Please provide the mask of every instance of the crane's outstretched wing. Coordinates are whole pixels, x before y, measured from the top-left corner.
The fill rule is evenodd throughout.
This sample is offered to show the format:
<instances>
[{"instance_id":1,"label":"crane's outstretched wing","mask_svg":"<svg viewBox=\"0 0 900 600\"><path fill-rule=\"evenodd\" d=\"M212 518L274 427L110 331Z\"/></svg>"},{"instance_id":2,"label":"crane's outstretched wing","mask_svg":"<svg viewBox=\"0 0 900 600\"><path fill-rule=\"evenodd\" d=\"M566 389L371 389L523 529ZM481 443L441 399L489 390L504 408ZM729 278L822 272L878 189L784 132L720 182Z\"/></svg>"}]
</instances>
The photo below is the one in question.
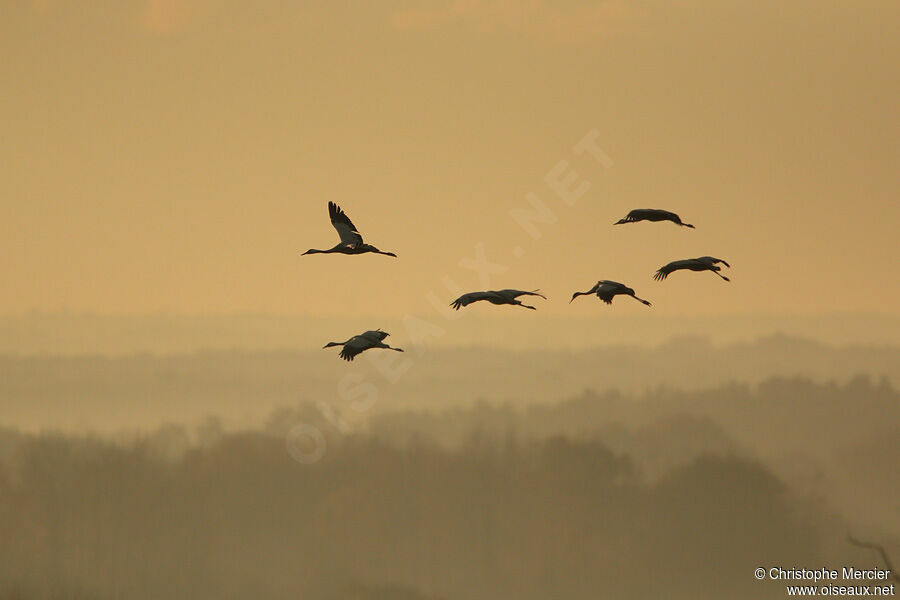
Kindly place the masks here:
<instances>
[{"instance_id":1,"label":"crane's outstretched wing","mask_svg":"<svg viewBox=\"0 0 900 600\"><path fill-rule=\"evenodd\" d=\"M337 231L342 243L351 246L356 246L363 243L363 238L344 211L337 205L333 202L329 201L328 205L329 211L329 216L332 224Z\"/></svg>"},{"instance_id":2,"label":"crane's outstretched wing","mask_svg":"<svg viewBox=\"0 0 900 600\"><path fill-rule=\"evenodd\" d=\"M523 295L532 296L537 296L545 299L547 298L538 291L540 290L526 291L511 289L504 289L496 293L512 299L518 298L518 297Z\"/></svg>"},{"instance_id":3,"label":"crane's outstretched wing","mask_svg":"<svg viewBox=\"0 0 900 600\"><path fill-rule=\"evenodd\" d=\"M660 216L664 211L657 209L636 209L631 211L628 216L636 220L644 220L649 219Z\"/></svg>"},{"instance_id":4,"label":"crane's outstretched wing","mask_svg":"<svg viewBox=\"0 0 900 600\"><path fill-rule=\"evenodd\" d=\"M373 330L367 331L360 335L360 337L364 337L371 340L375 342L381 342L389 336L389 333L386 332L379 329L380 330Z\"/></svg>"},{"instance_id":5,"label":"crane's outstretched wing","mask_svg":"<svg viewBox=\"0 0 900 600\"><path fill-rule=\"evenodd\" d=\"M617 282L606 280L602 280L596 292L595 292L599 299L608 304L612 304L612 301L615 295L622 292L626 286Z\"/></svg>"},{"instance_id":6,"label":"crane's outstretched wing","mask_svg":"<svg viewBox=\"0 0 900 600\"><path fill-rule=\"evenodd\" d=\"M632 209L626 216L614 224L634 223L646 220L660 220L667 219L671 220L673 217L677 219L677 215L668 211L660 209Z\"/></svg>"},{"instance_id":7,"label":"crane's outstretched wing","mask_svg":"<svg viewBox=\"0 0 900 600\"><path fill-rule=\"evenodd\" d=\"M658 281L661 281L665 279L673 272L682 268L685 268L685 263L689 261L682 260L671 262L657 270L653 278Z\"/></svg>"},{"instance_id":8,"label":"crane's outstretched wing","mask_svg":"<svg viewBox=\"0 0 900 600\"><path fill-rule=\"evenodd\" d=\"M650 221L654 222L665 221L669 221L679 225L694 229L693 225L683 222L678 214L667 210L659 209L635 209L629 212L627 216L614 223L615 225L629 223L633 223L641 221Z\"/></svg>"},{"instance_id":9,"label":"crane's outstretched wing","mask_svg":"<svg viewBox=\"0 0 900 600\"><path fill-rule=\"evenodd\" d=\"M465 307L474 302L487 299L489 296L490 292L471 292L462 295L450 304L455 310L459 310L461 307Z\"/></svg>"},{"instance_id":10,"label":"crane's outstretched wing","mask_svg":"<svg viewBox=\"0 0 900 600\"><path fill-rule=\"evenodd\" d=\"M646 218L646 209L633 209L625 217L614 223L616 225L621 224L632 223L637 222Z\"/></svg>"},{"instance_id":11,"label":"crane's outstretched wing","mask_svg":"<svg viewBox=\"0 0 900 600\"><path fill-rule=\"evenodd\" d=\"M341 358L347 361L352 361L357 355L371 347L371 345L369 341L365 339L364 335L357 335L344 344L343 348L340 353Z\"/></svg>"}]
</instances>

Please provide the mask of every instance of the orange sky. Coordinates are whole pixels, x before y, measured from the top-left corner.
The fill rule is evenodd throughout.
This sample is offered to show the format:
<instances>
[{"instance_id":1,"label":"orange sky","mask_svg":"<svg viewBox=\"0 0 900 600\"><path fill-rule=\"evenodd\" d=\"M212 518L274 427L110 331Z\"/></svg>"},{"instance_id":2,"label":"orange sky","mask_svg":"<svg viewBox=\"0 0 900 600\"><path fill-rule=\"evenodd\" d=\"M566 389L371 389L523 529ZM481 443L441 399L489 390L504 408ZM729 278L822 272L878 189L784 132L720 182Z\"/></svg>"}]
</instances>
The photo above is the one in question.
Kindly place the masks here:
<instances>
[{"instance_id":1,"label":"orange sky","mask_svg":"<svg viewBox=\"0 0 900 600\"><path fill-rule=\"evenodd\" d=\"M541 288L552 298L538 307L552 314L588 315L601 309L596 303L566 304L571 292L604 277L629 283L662 314L861 311L897 313L897 234L900 218L897 193L900 2L696 1L482 0L320 3L219 0L155 0L91 3L39 0L0 8L0 223L0 313L43 311L222 313L245 311L302 314L390 315L431 310L428 292L449 303L446 276L468 291L488 286L460 262L474 259L481 243L487 260L505 267L488 281L491 287ZM337 241L325 210L328 199L343 206L368 241L401 257L298 256L306 248L329 248ZM708 274L680 273L661 284L650 279L655 269L670 260L710 254L732 263L730 286ZM612 222L637 206L675 209L697 230L650 223L612 228ZM544 178L563 161L591 188L570 207L551 190ZM556 222L540 223L535 240L509 214L528 205L529 192L543 200ZM593 130L610 165L572 148ZM626 314L649 310L637 303L620 301L613 308ZM494 307L472 306L485 315Z\"/></svg>"}]
</instances>

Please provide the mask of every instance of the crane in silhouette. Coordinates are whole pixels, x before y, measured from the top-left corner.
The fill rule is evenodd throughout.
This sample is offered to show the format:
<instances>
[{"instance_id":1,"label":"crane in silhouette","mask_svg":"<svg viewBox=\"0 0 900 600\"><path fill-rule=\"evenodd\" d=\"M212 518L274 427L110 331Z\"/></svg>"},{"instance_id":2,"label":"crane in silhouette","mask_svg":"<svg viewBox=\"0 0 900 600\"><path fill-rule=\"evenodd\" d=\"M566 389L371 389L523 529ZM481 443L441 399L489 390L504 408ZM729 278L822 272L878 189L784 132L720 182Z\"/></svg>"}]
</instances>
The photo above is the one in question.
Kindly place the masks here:
<instances>
[{"instance_id":1,"label":"crane in silhouette","mask_svg":"<svg viewBox=\"0 0 900 600\"><path fill-rule=\"evenodd\" d=\"M384 252L372 245L365 243L361 235L355 226L343 210L333 202L329 201L328 206L330 219L340 238L340 243L327 250L310 249L302 254L305 255L309 254L328 253L353 254L374 253L394 257L398 256L391 252Z\"/></svg>"},{"instance_id":2,"label":"crane in silhouette","mask_svg":"<svg viewBox=\"0 0 900 600\"><path fill-rule=\"evenodd\" d=\"M346 361L351 361L359 354L367 350L375 348L388 349L400 352L404 351L399 348L392 347L382 341L390 334L379 329L377 330L371 330L352 337L344 342L330 342L325 345L323 349L335 346L343 346L339 356Z\"/></svg>"},{"instance_id":3,"label":"crane in silhouette","mask_svg":"<svg viewBox=\"0 0 900 600\"><path fill-rule=\"evenodd\" d=\"M730 265L724 260L709 256L673 261L657 270L653 278L658 281L666 279L668 275L675 271L681 270L702 271L710 271L714 273L719 277L726 281L730 281L730 279L718 272L722 269L717 265L720 263L730 268Z\"/></svg>"},{"instance_id":4,"label":"crane in silhouette","mask_svg":"<svg viewBox=\"0 0 900 600\"><path fill-rule=\"evenodd\" d=\"M636 296L634 290L621 283L608 280L600 280L591 289L585 292L575 292L572 297L570 304L577 296L596 294L599 299L608 304L612 304L613 298L617 295L626 295L631 297L647 306L651 306L650 302Z\"/></svg>"},{"instance_id":5,"label":"crane in silhouette","mask_svg":"<svg viewBox=\"0 0 900 600\"><path fill-rule=\"evenodd\" d=\"M660 209L634 209L629 212L627 216L614 223L614 225L633 223L644 221L658 222L663 221L669 221L674 223L683 227L694 228L693 224L684 223L676 213Z\"/></svg>"},{"instance_id":6,"label":"crane in silhouette","mask_svg":"<svg viewBox=\"0 0 900 600\"><path fill-rule=\"evenodd\" d=\"M533 310L535 310L534 306L524 304L516 298L520 296L537 296L546 299L538 290L526 291L511 289L503 289L505 290L472 292L462 295L450 304L455 310L457 310L474 302L485 300L493 304L498 305L506 304L520 306Z\"/></svg>"}]
</instances>

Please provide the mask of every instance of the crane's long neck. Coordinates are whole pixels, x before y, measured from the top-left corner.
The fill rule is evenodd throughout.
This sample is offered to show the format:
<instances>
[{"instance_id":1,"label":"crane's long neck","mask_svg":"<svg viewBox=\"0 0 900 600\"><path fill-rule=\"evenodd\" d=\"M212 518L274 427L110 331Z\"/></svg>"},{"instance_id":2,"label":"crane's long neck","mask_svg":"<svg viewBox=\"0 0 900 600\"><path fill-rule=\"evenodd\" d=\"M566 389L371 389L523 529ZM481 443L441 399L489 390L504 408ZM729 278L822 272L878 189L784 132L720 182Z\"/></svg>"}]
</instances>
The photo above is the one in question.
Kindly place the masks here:
<instances>
[{"instance_id":1,"label":"crane's long neck","mask_svg":"<svg viewBox=\"0 0 900 600\"><path fill-rule=\"evenodd\" d=\"M591 290L584 292L576 292L574 293L570 302L571 303L576 297L584 295L590 295L595 292L596 287L591 289Z\"/></svg>"},{"instance_id":2,"label":"crane's long neck","mask_svg":"<svg viewBox=\"0 0 900 600\"><path fill-rule=\"evenodd\" d=\"M346 344L348 342L335 342L333 341L328 343L322 348L327 348L335 346L342 346Z\"/></svg>"}]
</instances>

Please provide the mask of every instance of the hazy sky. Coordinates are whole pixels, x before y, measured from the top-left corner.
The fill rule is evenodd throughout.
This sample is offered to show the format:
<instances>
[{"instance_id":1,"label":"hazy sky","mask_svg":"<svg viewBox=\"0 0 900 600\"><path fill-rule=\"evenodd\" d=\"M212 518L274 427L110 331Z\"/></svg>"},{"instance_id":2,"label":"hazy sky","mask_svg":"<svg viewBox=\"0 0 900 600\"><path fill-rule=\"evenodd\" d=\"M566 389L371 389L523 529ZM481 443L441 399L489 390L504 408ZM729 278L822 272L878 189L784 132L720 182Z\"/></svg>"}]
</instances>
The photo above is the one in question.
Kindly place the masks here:
<instances>
[{"instance_id":1,"label":"hazy sky","mask_svg":"<svg viewBox=\"0 0 900 600\"><path fill-rule=\"evenodd\" d=\"M448 276L467 291L487 287L462 261L473 260L481 242L486 259L507 269L490 277L490 287L542 288L552 298L538 307L547 313L584 315L609 308L593 300L567 305L568 296L602 278L621 280L655 303L652 309L621 299L612 308L625 314L651 310L666 314L859 311L897 312L899 206L897 193L900 2L835 1L475 0L312 2L213 0L123 0L114 2L6 1L0 11L0 313L60 309L106 313L259 311L294 314L384 315L430 311L429 290L446 303L456 295L442 283ZM298 256L308 248L329 248L338 240L326 217L329 199L343 206L368 241L401 257ZM732 285L709 274L679 273L660 284L650 275L669 260L708 254L731 262ZM591 188L570 207L553 192L544 179L563 159ZM681 229L669 224L610 225L635 206L675 209L698 229ZM535 240L508 213L528 206L527 193L536 193L557 221L539 224ZM593 130L611 166L572 151L578 140ZM472 306L483 315L496 307Z\"/></svg>"}]
</instances>

